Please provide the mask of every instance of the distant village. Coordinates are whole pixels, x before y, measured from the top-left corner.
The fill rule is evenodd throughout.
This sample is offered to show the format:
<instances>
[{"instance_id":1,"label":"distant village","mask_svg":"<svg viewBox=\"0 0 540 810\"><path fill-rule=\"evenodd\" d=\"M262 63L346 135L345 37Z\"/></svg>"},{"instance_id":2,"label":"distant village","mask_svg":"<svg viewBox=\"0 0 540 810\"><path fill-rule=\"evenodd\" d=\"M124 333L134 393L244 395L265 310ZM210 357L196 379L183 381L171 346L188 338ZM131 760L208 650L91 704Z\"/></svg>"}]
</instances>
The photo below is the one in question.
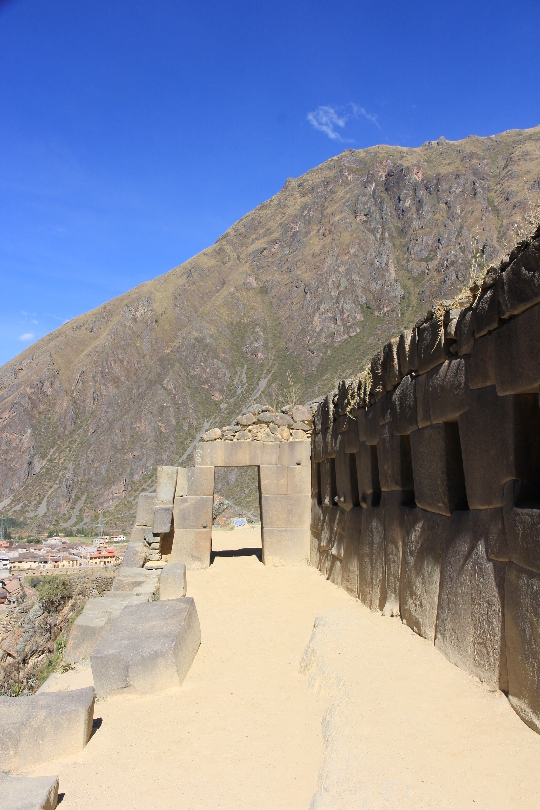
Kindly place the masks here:
<instances>
[{"instance_id":1,"label":"distant village","mask_svg":"<svg viewBox=\"0 0 540 810\"><path fill-rule=\"evenodd\" d=\"M24 577L33 574L45 574L62 570L96 566L113 566L123 558L121 549L114 549L110 544L126 544L125 534L116 536L100 536L89 542L81 543L81 539L61 536L55 536L39 539L35 542L12 542L5 540L0 540L0 604L13 605L18 603L23 586L22 581Z\"/></svg>"}]
</instances>

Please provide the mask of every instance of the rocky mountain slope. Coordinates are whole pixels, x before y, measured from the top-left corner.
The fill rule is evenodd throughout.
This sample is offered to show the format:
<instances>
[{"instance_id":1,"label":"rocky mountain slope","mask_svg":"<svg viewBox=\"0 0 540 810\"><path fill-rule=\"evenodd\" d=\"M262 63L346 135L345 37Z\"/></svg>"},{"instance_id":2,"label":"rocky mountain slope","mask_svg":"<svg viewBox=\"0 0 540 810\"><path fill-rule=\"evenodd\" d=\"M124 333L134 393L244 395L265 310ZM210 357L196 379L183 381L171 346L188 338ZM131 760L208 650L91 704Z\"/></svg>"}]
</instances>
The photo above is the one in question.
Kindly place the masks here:
<instances>
[{"instance_id":1,"label":"rocky mountain slope","mask_svg":"<svg viewBox=\"0 0 540 810\"><path fill-rule=\"evenodd\" d=\"M155 465L187 462L193 441L211 426L227 424L250 402L304 401L330 389L336 380L357 371L384 341L422 314L433 300L452 297L468 280L473 267L498 262L537 214L540 202L540 127L486 138L471 137L454 143L441 139L416 149L382 146L357 151L348 150L299 178L287 180L284 188L229 229L214 245L181 266L73 320L42 339L0 369L0 508L35 531L52 526L92 526L103 509L105 526L115 530L130 528L136 495L153 483Z\"/></svg>"}]
</instances>

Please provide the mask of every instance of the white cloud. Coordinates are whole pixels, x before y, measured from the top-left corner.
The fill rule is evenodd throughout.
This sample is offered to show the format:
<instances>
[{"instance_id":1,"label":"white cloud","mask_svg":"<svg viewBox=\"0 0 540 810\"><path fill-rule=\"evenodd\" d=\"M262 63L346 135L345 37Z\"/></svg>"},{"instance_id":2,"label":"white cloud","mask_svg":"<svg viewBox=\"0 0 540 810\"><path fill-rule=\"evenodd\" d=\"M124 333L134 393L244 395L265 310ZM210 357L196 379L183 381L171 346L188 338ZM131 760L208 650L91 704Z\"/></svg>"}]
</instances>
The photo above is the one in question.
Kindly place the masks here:
<instances>
[{"instance_id":1,"label":"white cloud","mask_svg":"<svg viewBox=\"0 0 540 810\"><path fill-rule=\"evenodd\" d=\"M24 342L29 342L33 340L34 338L34 334L32 333L23 333L23 334L19 336L19 340L23 341Z\"/></svg>"},{"instance_id":2,"label":"white cloud","mask_svg":"<svg viewBox=\"0 0 540 810\"><path fill-rule=\"evenodd\" d=\"M327 105L321 105L314 111L308 113L307 119L314 128L324 133L331 139L346 142L352 140L343 138L337 128L343 130L347 122L351 119L357 119L362 116L380 129L376 115L368 112L362 107L350 101L342 113L339 108Z\"/></svg>"}]
</instances>

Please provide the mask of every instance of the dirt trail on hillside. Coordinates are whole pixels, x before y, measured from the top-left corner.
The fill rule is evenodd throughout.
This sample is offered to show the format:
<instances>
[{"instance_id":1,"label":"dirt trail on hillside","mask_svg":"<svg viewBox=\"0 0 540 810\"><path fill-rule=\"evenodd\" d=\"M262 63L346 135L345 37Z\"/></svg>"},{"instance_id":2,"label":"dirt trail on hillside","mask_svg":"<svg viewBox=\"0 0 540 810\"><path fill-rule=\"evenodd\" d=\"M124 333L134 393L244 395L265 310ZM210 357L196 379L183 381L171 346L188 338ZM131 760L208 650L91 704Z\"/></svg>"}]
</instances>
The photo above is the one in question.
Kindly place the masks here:
<instances>
[{"instance_id":1,"label":"dirt trail on hillside","mask_svg":"<svg viewBox=\"0 0 540 810\"><path fill-rule=\"evenodd\" d=\"M335 608L351 613L365 649L365 672L370 674L369 695L374 696L378 677L388 688L388 673L392 672L401 714L409 712L412 734L407 739L407 722L398 724L405 757L413 747L419 778L426 779L423 763L436 762L444 772L444 795L437 797L437 785L432 786L426 807L450 807L449 798L475 797L458 806L476 808L537 808L540 803L540 738L521 723L500 693L494 695L446 661L431 647L394 620L374 615L310 567L266 568L254 557L218 557L208 570L188 572L188 594L195 599L201 623L202 645L182 687L154 697L122 696L96 702L95 717L103 720L83 753L41 767L35 773L60 774L61 810L112 808L175 810L307 810L317 787L317 775L323 761L321 719L331 700L309 691L307 678L299 673L299 663L317 615ZM424 678L428 689L439 688L442 699L440 723L446 722L452 702L459 694L459 709L439 752L431 750L418 732L417 708ZM380 702L375 723L371 710L370 733L375 750L381 751L381 772L389 773L384 749L395 752L395 706ZM81 670L57 677L58 684L83 686L85 674ZM399 672L406 660L408 678L416 666L415 689L400 685ZM396 810L402 805L394 794L390 804L364 803L357 807ZM437 725L437 705L432 703L433 723ZM474 782L478 790L460 790ZM372 769L377 770L377 758L370 757ZM427 672L432 662L437 679Z\"/></svg>"}]
</instances>

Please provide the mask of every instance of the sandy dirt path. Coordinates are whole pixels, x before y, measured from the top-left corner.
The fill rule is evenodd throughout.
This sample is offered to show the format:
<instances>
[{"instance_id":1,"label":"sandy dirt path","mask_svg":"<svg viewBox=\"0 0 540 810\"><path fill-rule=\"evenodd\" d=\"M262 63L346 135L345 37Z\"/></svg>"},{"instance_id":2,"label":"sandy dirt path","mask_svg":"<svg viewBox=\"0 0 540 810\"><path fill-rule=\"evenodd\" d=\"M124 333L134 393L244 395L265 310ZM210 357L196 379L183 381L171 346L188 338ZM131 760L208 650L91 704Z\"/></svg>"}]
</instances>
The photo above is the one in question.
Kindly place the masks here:
<instances>
[{"instance_id":1,"label":"sandy dirt path","mask_svg":"<svg viewBox=\"0 0 540 810\"><path fill-rule=\"evenodd\" d=\"M63 810L102 808L214 810L307 810L317 785L317 775L323 761L321 721L330 699L310 692L306 677L299 674L299 663L317 615L336 608L350 616L357 640L346 637L353 648L362 647L362 685L356 695L355 723L366 730L360 770L369 764L369 778L387 777L393 762L407 768L411 781L430 781L429 798L422 807L452 807L452 796L460 797L460 808L538 808L540 804L540 738L520 722L501 693L489 693L480 683L452 666L434 648L394 620L373 614L310 567L266 568L254 557L218 557L208 570L188 572L188 594L195 598L202 628L202 645L182 687L151 697L122 696L96 702L95 716L103 721L83 753L41 767L36 773L59 773ZM88 669L58 677L69 687L85 685ZM394 810L402 806L395 794L389 804L360 803L359 808ZM474 785L475 790L461 790L459 786Z\"/></svg>"}]
</instances>

